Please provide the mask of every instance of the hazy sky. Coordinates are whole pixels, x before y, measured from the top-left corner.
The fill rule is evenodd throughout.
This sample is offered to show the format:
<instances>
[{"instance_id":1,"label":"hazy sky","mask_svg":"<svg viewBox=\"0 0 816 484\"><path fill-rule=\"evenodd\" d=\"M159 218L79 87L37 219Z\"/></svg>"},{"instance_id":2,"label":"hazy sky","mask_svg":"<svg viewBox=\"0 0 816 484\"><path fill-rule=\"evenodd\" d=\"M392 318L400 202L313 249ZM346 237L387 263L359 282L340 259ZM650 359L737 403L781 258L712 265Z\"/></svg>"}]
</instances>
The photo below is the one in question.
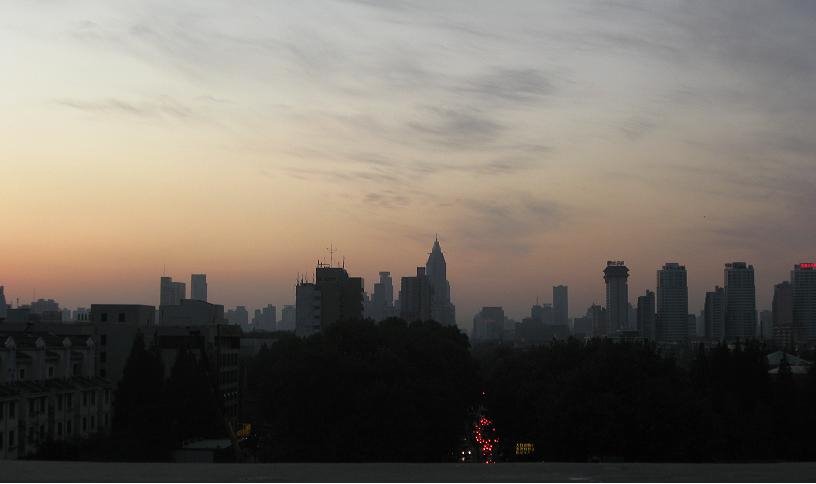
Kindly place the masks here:
<instances>
[{"instance_id":1,"label":"hazy sky","mask_svg":"<svg viewBox=\"0 0 816 484\"><path fill-rule=\"evenodd\" d=\"M689 272L691 311L700 310L705 290L722 283L723 262L742 259L756 265L760 308L769 306L773 283L786 279L793 263L816 259L816 122L816 1L479 2L319 1L298 2L122 1L1 1L0 9L0 169L3 221L0 238L0 280L9 298L51 297L70 307L104 301L158 304L158 281L165 264L169 275L189 281L190 272L207 272L212 300L230 306L293 303L296 274L309 272L333 242L352 274L364 276L369 292L378 270L391 270L396 280L424 263L436 232L445 251L459 323L465 327L481 305L503 305L511 316L521 317L538 296L549 303L553 283L569 284L573 315L603 298L602 270L607 259L625 260L631 269L630 300L655 284L655 270L666 261L684 262Z\"/></svg>"}]
</instances>

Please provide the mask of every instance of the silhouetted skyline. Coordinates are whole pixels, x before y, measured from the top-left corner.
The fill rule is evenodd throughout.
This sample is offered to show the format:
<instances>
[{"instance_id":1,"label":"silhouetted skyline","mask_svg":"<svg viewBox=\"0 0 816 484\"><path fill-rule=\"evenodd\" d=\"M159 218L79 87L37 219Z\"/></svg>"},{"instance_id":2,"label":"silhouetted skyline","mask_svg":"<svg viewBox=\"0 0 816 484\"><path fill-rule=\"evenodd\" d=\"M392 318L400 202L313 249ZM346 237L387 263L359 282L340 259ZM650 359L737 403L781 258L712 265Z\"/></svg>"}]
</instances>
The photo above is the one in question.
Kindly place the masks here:
<instances>
[{"instance_id":1,"label":"silhouetted skyline","mask_svg":"<svg viewBox=\"0 0 816 484\"><path fill-rule=\"evenodd\" d=\"M157 304L157 274L207 273L208 298L228 307L293 304L296 274L307 273L331 242L370 291L381 270L397 278L415 273L437 231L444 246L458 321L467 323L482 306L501 305L510 316L524 315L537 297L548 300L553 285L568 285L573 312L606 299L601 274L606 260L626 260L630 301L655 286L655 270L673 260L687 267L690 311L702 309L706 292L722 282L723 263L744 260L755 267L757 309L770 308L774 285L788 279L792 265L813 260L816 130L812 117L816 104L816 4L809 2L562 2L372 2L342 1L275 3L238 7L231 3L33 3L0 5L0 44L13 47L0 60L5 89L0 93L4 214L5 237L0 238L0 277L8 302L30 302L34 293L73 308L106 301Z\"/></svg>"}]
</instances>

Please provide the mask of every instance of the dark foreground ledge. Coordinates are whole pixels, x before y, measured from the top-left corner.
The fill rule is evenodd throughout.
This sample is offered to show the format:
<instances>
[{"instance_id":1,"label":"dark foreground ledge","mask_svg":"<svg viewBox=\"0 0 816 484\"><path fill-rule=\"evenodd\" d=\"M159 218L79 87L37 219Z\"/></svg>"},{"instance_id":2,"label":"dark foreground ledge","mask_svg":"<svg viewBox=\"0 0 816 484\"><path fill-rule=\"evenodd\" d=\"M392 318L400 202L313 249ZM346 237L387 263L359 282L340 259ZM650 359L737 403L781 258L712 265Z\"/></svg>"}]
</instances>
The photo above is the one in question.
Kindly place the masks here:
<instances>
[{"instance_id":1,"label":"dark foreground ledge","mask_svg":"<svg viewBox=\"0 0 816 484\"><path fill-rule=\"evenodd\" d=\"M102 481L125 482L141 481L152 482L185 482L194 481L213 482L323 482L327 481L400 482L617 482L623 481L684 482L810 482L816 481L816 463L701 464L584 464L562 463L509 463L485 465L477 464L166 464L98 463L76 462L4 461L0 465L0 480L30 482L98 482Z\"/></svg>"}]
</instances>

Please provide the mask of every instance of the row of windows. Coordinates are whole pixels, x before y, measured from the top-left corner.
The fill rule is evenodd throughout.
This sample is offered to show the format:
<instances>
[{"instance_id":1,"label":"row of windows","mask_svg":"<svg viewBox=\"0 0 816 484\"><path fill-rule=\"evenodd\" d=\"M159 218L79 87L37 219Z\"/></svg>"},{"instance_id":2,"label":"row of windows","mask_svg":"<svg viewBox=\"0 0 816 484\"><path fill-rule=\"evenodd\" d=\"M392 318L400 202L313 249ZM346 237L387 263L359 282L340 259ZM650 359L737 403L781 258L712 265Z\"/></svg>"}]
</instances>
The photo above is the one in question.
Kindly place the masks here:
<instances>
[{"instance_id":1,"label":"row of windows","mask_svg":"<svg viewBox=\"0 0 816 484\"><path fill-rule=\"evenodd\" d=\"M35 416L46 411L46 406L48 401L48 397L28 398L29 408L29 415ZM56 411L62 411L64 407L67 410L72 410L74 403L74 393L57 394L54 399L56 403ZM0 420L7 418L15 418L16 410L16 402L0 402ZM97 398L97 390L82 391L82 407L96 406ZM110 401L110 389L105 389L102 393L103 402L107 405Z\"/></svg>"},{"instance_id":2,"label":"row of windows","mask_svg":"<svg viewBox=\"0 0 816 484\"><path fill-rule=\"evenodd\" d=\"M17 447L15 432L12 430L8 432L8 437L6 441L4 434L0 431L0 451L7 445L10 451Z\"/></svg>"},{"instance_id":3,"label":"row of windows","mask_svg":"<svg viewBox=\"0 0 816 484\"><path fill-rule=\"evenodd\" d=\"M16 402L12 401L8 402L0 402L0 422L6 418L12 419L16 418Z\"/></svg>"},{"instance_id":4,"label":"row of windows","mask_svg":"<svg viewBox=\"0 0 816 484\"><path fill-rule=\"evenodd\" d=\"M26 379L26 368L18 368L18 380L22 381ZM80 376L80 367L78 363L74 363L72 367L72 376ZM47 372L48 378L55 378L55 369L53 365L48 365Z\"/></svg>"},{"instance_id":5,"label":"row of windows","mask_svg":"<svg viewBox=\"0 0 816 484\"><path fill-rule=\"evenodd\" d=\"M46 440L46 430L45 425L40 425L38 429L33 426L29 427L28 432L28 441L34 443L42 442ZM63 429L66 436L70 436L74 435L74 428L72 420L66 420L63 426L63 422L56 422L56 437L63 437ZM81 432L95 432L97 429L97 424L96 417L92 415L89 417L82 417L80 421L80 426ZM109 419L108 414L104 414L102 424L102 428L107 428ZM13 430L9 436L9 443L13 442Z\"/></svg>"},{"instance_id":6,"label":"row of windows","mask_svg":"<svg viewBox=\"0 0 816 484\"><path fill-rule=\"evenodd\" d=\"M223 366L224 365L237 365L239 360L238 359L238 353L232 353L230 354L219 354L219 365Z\"/></svg>"}]
</instances>

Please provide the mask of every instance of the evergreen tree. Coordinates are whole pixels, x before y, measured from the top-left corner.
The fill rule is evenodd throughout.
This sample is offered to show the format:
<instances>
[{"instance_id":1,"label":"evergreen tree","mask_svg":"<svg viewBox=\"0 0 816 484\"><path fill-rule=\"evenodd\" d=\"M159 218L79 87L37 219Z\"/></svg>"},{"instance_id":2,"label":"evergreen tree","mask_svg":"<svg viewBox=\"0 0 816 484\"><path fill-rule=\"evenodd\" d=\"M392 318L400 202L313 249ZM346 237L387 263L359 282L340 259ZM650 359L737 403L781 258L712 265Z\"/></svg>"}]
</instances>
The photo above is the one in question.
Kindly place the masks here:
<instances>
[{"instance_id":1,"label":"evergreen tree","mask_svg":"<svg viewBox=\"0 0 816 484\"><path fill-rule=\"evenodd\" d=\"M144 338L141 332L136 335L129 357L123 371L123 375L115 392L113 426L112 431L114 440L120 445L123 457L129 460L162 460L168 457L171 446L166 423L166 410L163 397L164 368L155 349L148 350L145 346Z\"/></svg>"}]
</instances>

